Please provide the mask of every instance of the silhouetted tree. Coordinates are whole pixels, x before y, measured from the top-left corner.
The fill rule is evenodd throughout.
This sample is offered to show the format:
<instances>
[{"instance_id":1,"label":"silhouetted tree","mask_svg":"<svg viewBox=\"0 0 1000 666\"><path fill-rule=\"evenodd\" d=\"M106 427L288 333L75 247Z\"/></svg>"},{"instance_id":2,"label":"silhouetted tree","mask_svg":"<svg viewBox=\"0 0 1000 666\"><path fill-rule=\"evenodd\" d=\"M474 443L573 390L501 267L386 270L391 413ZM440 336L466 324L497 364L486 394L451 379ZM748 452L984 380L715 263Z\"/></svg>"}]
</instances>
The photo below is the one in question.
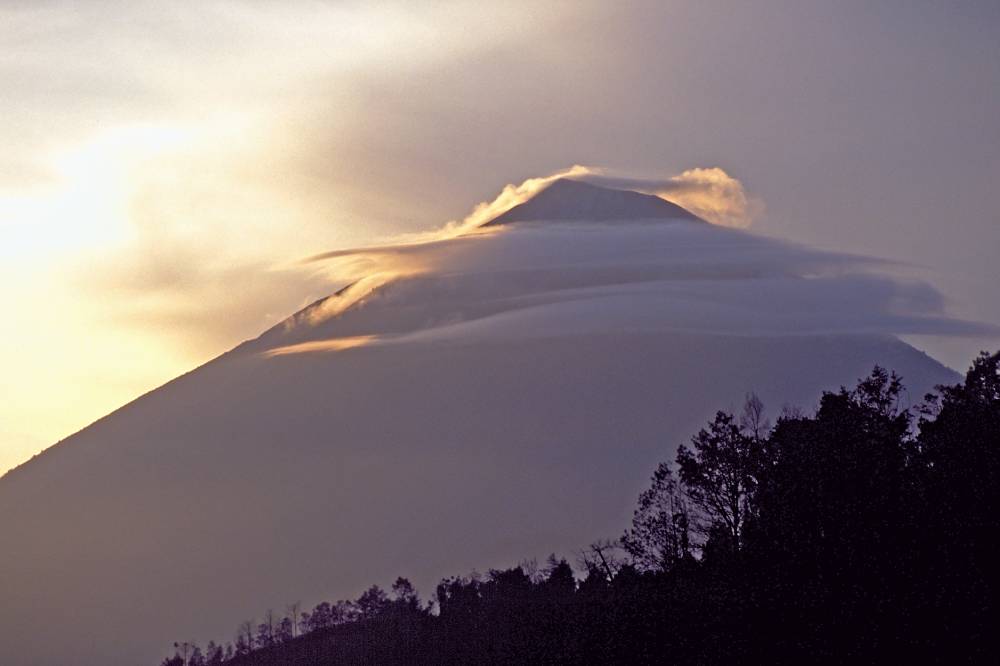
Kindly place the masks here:
<instances>
[{"instance_id":1,"label":"silhouetted tree","mask_svg":"<svg viewBox=\"0 0 1000 666\"><path fill-rule=\"evenodd\" d=\"M205 662L206 666L221 666L225 660L226 656L223 647L213 642L215 641L209 641L206 647L205 654Z\"/></svg>"},{"instance_id":2,"label":"silhouetted tree","mask_svg":"<svg viewBox=\"0 0 1000 666\"><path fill-rule=\"evenodd\" d=\"M937 393L928 396L919 423L919 457L926 471L926 512L930 522L919 544L921 552L928 553L922 575L941 583L932 598L916 600L927 606L927 613L933 617L936 630L949 639L955 653L970 652L973 659L987 659L993 649L986 637L995 636L996 620L983 610L996 608L996 601L1000 596L1000 423L1000 352L989 354L984 352L974 361L962 384L938 387Z\"/></svg>"},{"instance_id":3,"label":"silhouetted tree","mask_svg":"<svg viewBox=\"0 0 1000 666\"><path fill-rule=\"evenodd\" d=\"M740 547L744 528L751 511L751 499L756 487L755 473L760 464L757 454L758 447L754 440L743 433L732 416L720 411L706 429L702 429L691 441L692 448L682 445L678 448L677 463L685 494L707 519L694 522L708 535L717 538L724 536L734 551Z\"/></svg>"},{"instance_id":4,"label":"silhouetted tree","mask_svg":"<svg viewBox=\"0 0 1000 666\"><path fill-rule=\"evenodd\" d=\"M748 393L739 421L741 431L756 442L763 442L770 435L771 424L765 413L764 405L756 393Z\"/></svg>"},{"instance_id":5,"label":"silhouetted tree","mask_svg":"<svg viewBox=\"0 0 1000 666\"><path fill-rule=\"evenodd\" d=\"M262 622L258 625L254 643L256 647L263 648L269 647L275 643L277 622L272 610L268 609L265 614Z\"/></svg>"},{"instance_id":6,"label":"silhouetted tree","mask_svg":"<svg viewBox=\"0 0 1000 666\"><path fill-rule=\"evenodd\" d=\"M389 606L389 600L387 595L383 589L376 585L373 585L360 596L356 602L357 607L359 611L361 619L369 619L377 617L380 614Z\"/></svg>"},{"instance_id":7,"label":"silhouetted tree","mask_svg":"<svg viewBox=\"0 0 1000 666\"><path fill-rule=\"evenodd\" d=\"M399 608L411 610L417 610L420 606L419 596L413 586L408 579L400 577L392 584L393 605Z\"/></svg>"},{"instance_id":8,"label":"silhouetted tree","mask_svg":"<svg viewBox=\"0 0 1000 666\"><path fill-rule=\"evenodd\" d=\"M246 620L239 625L236 636L234 646L234 652L237 656L249 653L254 647L254 630L252 620Z\"/></svg>"},{"instance_id":9,"label":"silhouetted tree","mask_svg":"<svg viewBox=\"0 0 1000 666\"><path fill-rule=\"evenodd\" d=\"M690 553L689 528L689 514L685 499L669 465L661 462L654 473L651 486L640 495L637 507L633 515L631 529L627 530L621 539L622 545L639 568L666 571L679 559Z\"/></svg>"},{"instance_id":10,"label":"silhouetted tree","mask_svg":"<svg viewBox=\"0 0 1000 666\"><path fill-rule=\"evenodd\" d=\"M274 641L277 643L284 643L292 640L295 636L293 628L293 623L290 617L285 616L277 624L275 628Z\"/></svg>"},{"instance_id":11,"label":"silhouetted tree","mask_svg":"<svg viewBox=\"0 0 1000 666\"><path fill-rule=\"evenodd\" d=\"M296 601L286 607L287 617L290 621L291 625L291 637L293 638L299 636L300 630L301 606L300 602Z\"/></svg>"},{"instance_id":12,"label":"silhouetted tree","mask_svg":"<svg viewBox=\"0 0 1000 666\"><path fill-rule=\"evenodd\" d=\"M324 601L316 605L313 610L304 620L304 624L307 632L315 631L333 626L335 622L333 610L329 602Z\"/></svg>"},{"instance_id":13,"label":"silhouetted tree","mask_svg":"<svg viewBox=\"0 0 1000 666\"><path fill-rule=\"evenodd\" d=\"M200 652L197 647L197 646L189 642L185 641L183 642L175 642L174 647L176 652L174 657L179 658L181 666L190 666L191 663L190 658L196 651L200 658ZM202 666L201 664L197 664L197 666Z\"/></svg>"},{"instance_id":14,"label":"silhouetted tree","mask_svg":"<svg viewBox=\"0 0 1000 666\"><path fill-rule=\"evenodd\" d=\"M579 554L579 565L591 576L598 576L609 582L613 579L623 564L621 552L624 548L622 539L615 541L605 539L593 542Z\"/></svg>"},{"instance_id":15,"label":"silhouetted tree","mask_svg":"<svg viewBox=\"0 0 1000 666\"><path fill-rule=\"evenodd\" d=\"M757 515L748 534L757 592L775 621L767 630L780 632L773 640L782 640L785 635L811 637L810 654L845 659L849 648L868 655L878 641L889 647L887 626L897 628L904 619L893 609L905 590L917 584L909 567L916 529L909 507L913 496L907 464L909 413L899 408L902 387L897 377L877 368L854 389L823 394L816 416L780 420L768 443L769 461L758 468L761 474L755 500Z\"/></svg>"}]
</instances>

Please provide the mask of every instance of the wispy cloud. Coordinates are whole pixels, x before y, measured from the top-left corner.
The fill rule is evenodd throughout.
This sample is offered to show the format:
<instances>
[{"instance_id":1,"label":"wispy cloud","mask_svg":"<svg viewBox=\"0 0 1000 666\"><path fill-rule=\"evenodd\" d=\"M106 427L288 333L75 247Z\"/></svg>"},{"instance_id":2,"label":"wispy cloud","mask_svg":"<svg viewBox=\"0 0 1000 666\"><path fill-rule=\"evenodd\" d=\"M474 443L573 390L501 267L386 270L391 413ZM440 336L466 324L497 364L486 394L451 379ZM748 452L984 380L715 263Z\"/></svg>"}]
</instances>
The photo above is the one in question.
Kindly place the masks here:
<instances>
[{"instance_id":1,"label":"wispy cloud","mask_svg":"<svg viewBox=\"0 0 1000 666\"><path fill-rule=\"evenodd\" d=\"M336 352L368 345L374 341L377 337L369 335L370 336L356 336L313 341L279 347L264 352L265 357L270 357L315 352Z\"/></svg>"}]
</instances>

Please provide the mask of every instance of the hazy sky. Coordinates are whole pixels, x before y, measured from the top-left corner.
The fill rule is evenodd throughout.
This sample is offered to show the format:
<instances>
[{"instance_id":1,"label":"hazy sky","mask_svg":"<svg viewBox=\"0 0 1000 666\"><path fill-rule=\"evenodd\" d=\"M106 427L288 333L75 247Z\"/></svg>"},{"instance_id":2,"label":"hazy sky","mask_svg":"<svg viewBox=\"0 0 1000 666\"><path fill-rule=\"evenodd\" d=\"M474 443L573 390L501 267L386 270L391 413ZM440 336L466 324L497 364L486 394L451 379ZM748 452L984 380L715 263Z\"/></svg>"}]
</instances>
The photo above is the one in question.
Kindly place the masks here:
<instances>
[{"instance_id":1,"label":"hazy sky","mask_svg":"<svg viewBox=\"0 0 1000 666\"><path fill-rule=\"evenodd\" d=\"M460 3L206 2L196 3L90 2L2 2L0 6L0 294L8 308L0 341L0 471L151 388L233 346L338 285L295 264L300 257L432 228L465 216L477 202L492 199L505 184L581 164L663 180L695 167L719 167L742 183L757 212L753 230L829 249L887 257L943 290L949 314L1000 325L1000 207L1000 5L996 2L806 2ZM912 341L952 366L963 367L978 348L1000 345L998 340L921 338Z\"/></svg>"}]
</instances>

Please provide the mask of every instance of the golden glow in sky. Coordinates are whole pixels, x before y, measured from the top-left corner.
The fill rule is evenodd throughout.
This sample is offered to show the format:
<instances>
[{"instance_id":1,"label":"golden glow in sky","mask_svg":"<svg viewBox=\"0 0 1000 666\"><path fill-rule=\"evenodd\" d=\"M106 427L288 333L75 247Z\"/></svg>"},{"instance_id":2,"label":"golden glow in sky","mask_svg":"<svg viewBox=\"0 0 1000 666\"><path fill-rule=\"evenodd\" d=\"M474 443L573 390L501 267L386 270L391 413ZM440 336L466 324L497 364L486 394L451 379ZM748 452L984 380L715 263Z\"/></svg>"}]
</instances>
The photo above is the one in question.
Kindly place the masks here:
<instances>
[{"instance_id":1,"label":"golden glow in sky","mask_svg":"<svg viewBox=\"0 0 1000 666\"><path fill-rule=\"evenodd\" d=\"M134 2L115 8L82 5L70 10L47 5L0 8L0 34L5 44L0 70L5 93L0 162L0 292L7 312L0 340L0 472L128 401L251 336L340 285L293 260L319 251L377 239L391 229L392 210L366 207L373 194L348 164L352 125L366 121L364 104L350 93L366 77L392 77L507 37L515 15L501 8L486 13L451 5L419 13L403 4L371 6L309 3L287 7L213 1L194 9ZM316 174L316 161L343 153L343 179ZM456 22L475 29L475 36L454 29Z\"/></svg>"},{"instance_id":2,"label":"golden glow in sky","mask_svg":"<svg viewBox=\"0 0 1000 666\"><path fill-rule=\"evenodd\" d=\"M755 5L661 2L630 9L600 2L361 2L207 0L199 3L132 1L69 3L41 1L0 4L0 219L0 472L134 398L213 357L344 285L310 256L438 229L448 219L454 234L545 184L534 179L496 195L498 186L581 163L641 174L673 174L663 195L715 222L737 227L761 213L735 176L769 206L756 229L790 240L926 266L958 316L998 324L996 183L1000 175L995 146L1000 89L999 44L984 22L965 25L961 15L930 3L901 17L873 6L845 8L839 3L786 3L770 12ZM961 369L976 350L996 343L928 340L921 347ZM466 218L472 201L488 202Z\"/></svg>"}]
</instances>

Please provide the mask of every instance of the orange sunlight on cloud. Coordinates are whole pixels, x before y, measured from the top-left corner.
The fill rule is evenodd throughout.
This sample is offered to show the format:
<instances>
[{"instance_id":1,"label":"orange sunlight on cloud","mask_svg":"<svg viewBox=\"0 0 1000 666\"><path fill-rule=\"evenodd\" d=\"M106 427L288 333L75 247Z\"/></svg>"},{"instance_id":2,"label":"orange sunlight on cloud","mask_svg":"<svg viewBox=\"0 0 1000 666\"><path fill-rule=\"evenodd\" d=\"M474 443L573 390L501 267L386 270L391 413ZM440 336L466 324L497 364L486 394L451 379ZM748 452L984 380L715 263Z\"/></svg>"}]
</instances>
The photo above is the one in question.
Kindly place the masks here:
<instances>
[{"instance_id":1,"label":"orange sunlight on cloud","mask_svg":"<svg viewBox=\"0 0 1000 666\"><path fill-rule=\"evenodd\" d=\"M271 357L303 353L318 352L332 352L341 351L371 344L378 338L373 335L364 335L305 342L276 348L264 352L264 356Z\"/></svg>"}]
</instances>

